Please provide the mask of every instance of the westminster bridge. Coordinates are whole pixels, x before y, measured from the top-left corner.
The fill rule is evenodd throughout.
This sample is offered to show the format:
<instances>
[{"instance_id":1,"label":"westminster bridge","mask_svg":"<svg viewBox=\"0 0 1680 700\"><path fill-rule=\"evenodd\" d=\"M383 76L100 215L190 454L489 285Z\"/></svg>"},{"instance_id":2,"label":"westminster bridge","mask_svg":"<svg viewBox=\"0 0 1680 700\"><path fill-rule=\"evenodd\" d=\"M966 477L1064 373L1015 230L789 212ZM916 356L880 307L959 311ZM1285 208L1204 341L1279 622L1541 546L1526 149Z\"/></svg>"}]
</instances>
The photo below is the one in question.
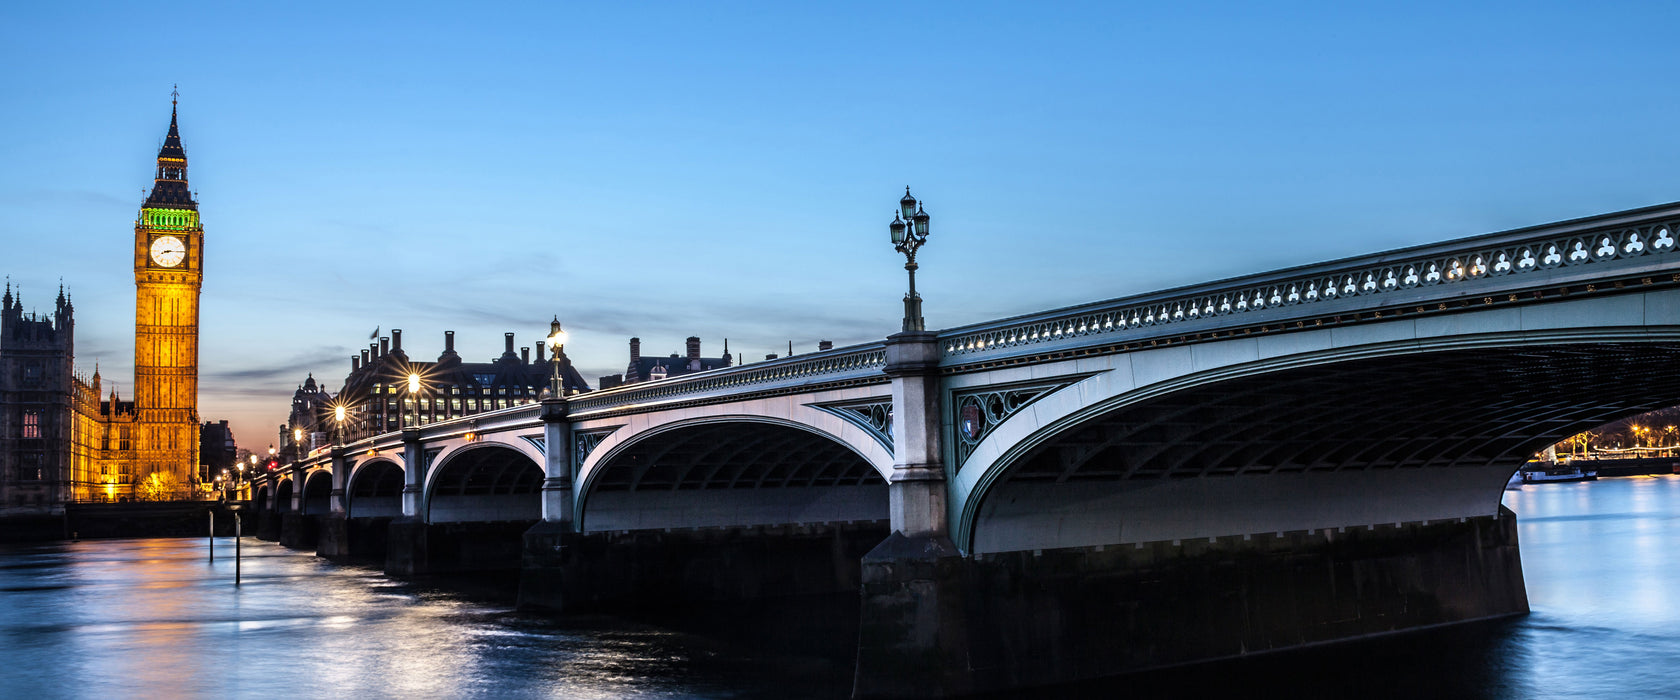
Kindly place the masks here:
<instances>
[{"instance_id":1,"label":"westminster bridge","mask_svg":"<svg viewBox=\"0 0 1680 700\"><path fill-rule=\"evenodd\" d=\"M1505 480L1539 449L1585 429L1680 402L1680 204L1671 204L1317 264L934 332L902 332L875 343L576 395L362 439L263 476L253 486L259 518L285 542L330 556L381 555L392 573L520 567L522 606L576 611L861 591L856 693L860 696L940 695L1058 682L1528 611L1512 514L1500 505Z\"/></svg>"}]
</instances>

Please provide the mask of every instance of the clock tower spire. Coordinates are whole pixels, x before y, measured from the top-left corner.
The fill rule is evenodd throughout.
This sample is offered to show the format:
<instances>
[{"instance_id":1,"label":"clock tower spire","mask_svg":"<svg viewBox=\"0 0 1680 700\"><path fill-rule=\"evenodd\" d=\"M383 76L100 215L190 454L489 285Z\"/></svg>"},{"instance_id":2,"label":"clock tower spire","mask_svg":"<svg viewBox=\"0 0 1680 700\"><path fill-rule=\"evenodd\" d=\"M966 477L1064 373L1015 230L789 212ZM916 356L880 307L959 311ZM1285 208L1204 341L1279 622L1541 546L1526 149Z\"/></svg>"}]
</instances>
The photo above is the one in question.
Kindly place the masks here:
<instances>
[{"instance_id":1,"label":"clock tower spire","mask_svg":"<svg viewBox=\"0 0 1680 700\"><path fill-rule=\"evenodd\" d=\"M136 291L134 400L137 426L135 495L154 498L190 498L198 461L199 433L197 406L199 300L203 271L203 230L199 218L198 205L187 183L187 158L178 132L178 94L172 94L171 123L157 157L154 185L141 207L135 226L134 254Z\"/></svg>"}]
</instances>

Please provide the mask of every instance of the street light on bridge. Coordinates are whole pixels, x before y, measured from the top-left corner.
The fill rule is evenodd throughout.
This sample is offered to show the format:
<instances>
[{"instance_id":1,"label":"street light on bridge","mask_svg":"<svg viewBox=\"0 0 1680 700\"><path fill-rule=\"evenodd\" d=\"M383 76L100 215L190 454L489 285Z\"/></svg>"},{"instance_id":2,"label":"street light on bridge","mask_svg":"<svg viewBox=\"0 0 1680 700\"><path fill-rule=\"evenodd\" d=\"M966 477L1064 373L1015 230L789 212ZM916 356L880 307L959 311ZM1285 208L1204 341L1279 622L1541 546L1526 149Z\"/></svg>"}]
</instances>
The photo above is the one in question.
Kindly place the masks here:
<instances>
[{"instance_id":1,"label":"street light on bridge","mask_svg":"<svg viewBox=\"0 0 1680 700\"><path fill-rule=\"evenodd\" d=\"M561 369L561 357L563 353L563 349L568 337L556 315L551 323L551 332L546 341L551 351L551 360L552 370L550 390L551 398L558 399L564 397Z\"/></svg>"},{"instance_id":2,"label":"street light on bridge","mask_svg":"<svg viewBox=\"0 0 1680 700\"><path fill-rule=\"evenodd\" d=\"M407 380L407 391L409 399L409 403L413 405L414 415L412 422L418 426L420 414L419 393L422 388L422 380L419 373L411 371L408 375ZM402 413L406 414L407 410Z\"/></svg>"},{"instance_id":3,"label":"street light on bridge","mask_svg":"<svg viewBox=\"0 0 1680 700\"><path fill-rule=\"evenodd\" d=\"M903 324L903 331L924 331L925 327L921 312L921 299L915 288L916 256L917 250L927 242L929 216L915 198L911 195L907 185L906 193L900 202L900 211L889 226L895 249L906 256L906 269L909 280L909 290L904 299L905 313Z\"/></svg>"},{"instance_id":4,"label":"street light on bridge","mask_svg":"<svg viewBox=\"0 0 1680 700\"><path fill-rule=\"evenodd\" d=\"M347 417L347 409L345 405L341 403L336 403L333 408L333 415L335 422L335 442L339 445L343 445L343 431L344 423Z\"/></svg>"}]
</instances>

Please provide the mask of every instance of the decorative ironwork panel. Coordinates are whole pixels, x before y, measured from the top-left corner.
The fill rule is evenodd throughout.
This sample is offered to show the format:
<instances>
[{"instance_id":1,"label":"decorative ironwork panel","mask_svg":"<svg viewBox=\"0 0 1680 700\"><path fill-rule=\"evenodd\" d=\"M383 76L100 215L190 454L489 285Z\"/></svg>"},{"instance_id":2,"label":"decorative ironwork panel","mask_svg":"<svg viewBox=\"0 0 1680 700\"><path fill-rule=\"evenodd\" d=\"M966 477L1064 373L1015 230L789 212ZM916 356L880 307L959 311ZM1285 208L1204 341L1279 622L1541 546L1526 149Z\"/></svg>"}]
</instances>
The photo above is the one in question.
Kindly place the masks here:
<instances>
[{"instance_id":1,"label":"decorative ironwork panel","mask_svg":"<svg viewBox=\"0 0 1680 700\"><path fill-rule=\"evenodd\" d=\"M1062 381L1058 383L990 389L976 392L954 394L952 398L955 413L956 453L956 465L959 470L974 449L995 427L1027 405L1049 393L1070 385L1073 381Z\"/></svg>"},{"instance_id":2,"label":"decorative ironwork panel","mask_svg":"<svg viewBox=\"0 0 1680 700\"><path fill-rule=\"evenodd\" d=\"M574 473L578 472L588 457L604 439L617 429L616 427L611 429L582 432L574 432L573 437L574 443L572 456L573 468Z\"/></svg>"},{"instance_id":3,"label":"decorative ironwork panel","mask_svg":"<svg viewBox=\"0 0 1680 700\"><path fill-rule=\"evenodd\" d=\"M541 435L536 435L532 436L519 436L524 440L535 448L539 454L546 455L546 438Z\"/></svg>"},{"instance_id":4,"label":"decorative ironwork panel","mask_svg":"<svg viewBox=\"0 0 1680 700\"><path fill-rule=\"evenodd\" d=\"M891 454L895 451L892 430L893 408L890 399L864 402L813 406L842 418L864 430Z\"/></svg>"}]
</instances>

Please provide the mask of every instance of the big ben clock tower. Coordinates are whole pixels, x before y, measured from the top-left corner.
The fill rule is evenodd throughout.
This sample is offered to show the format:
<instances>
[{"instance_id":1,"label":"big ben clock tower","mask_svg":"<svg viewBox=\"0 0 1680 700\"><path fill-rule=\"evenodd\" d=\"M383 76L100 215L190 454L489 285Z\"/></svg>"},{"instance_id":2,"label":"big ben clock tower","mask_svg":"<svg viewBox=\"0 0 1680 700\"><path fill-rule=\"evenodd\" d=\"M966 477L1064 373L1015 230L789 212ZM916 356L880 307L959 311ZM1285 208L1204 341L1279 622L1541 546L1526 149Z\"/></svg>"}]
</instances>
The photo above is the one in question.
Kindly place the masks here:
<instances>
[{"instance_id":1,"label":"big ben clock tower","mask_svg":"<svg viewBox=\"0 0 1680 700\"><path fill-rule=\"evenodd\" d=\"M187 158L180 141L173 99L171 124L158 156L154 186L142 206L135 228L134 249L136 293L135 344L136 471L134 485L137 497L183 498L189 495L198 462L199 432L197 407L198 387L198 337L199 301L203 270L203 231L196 202L187 184Z\"/></svg>"}]
</instances>

